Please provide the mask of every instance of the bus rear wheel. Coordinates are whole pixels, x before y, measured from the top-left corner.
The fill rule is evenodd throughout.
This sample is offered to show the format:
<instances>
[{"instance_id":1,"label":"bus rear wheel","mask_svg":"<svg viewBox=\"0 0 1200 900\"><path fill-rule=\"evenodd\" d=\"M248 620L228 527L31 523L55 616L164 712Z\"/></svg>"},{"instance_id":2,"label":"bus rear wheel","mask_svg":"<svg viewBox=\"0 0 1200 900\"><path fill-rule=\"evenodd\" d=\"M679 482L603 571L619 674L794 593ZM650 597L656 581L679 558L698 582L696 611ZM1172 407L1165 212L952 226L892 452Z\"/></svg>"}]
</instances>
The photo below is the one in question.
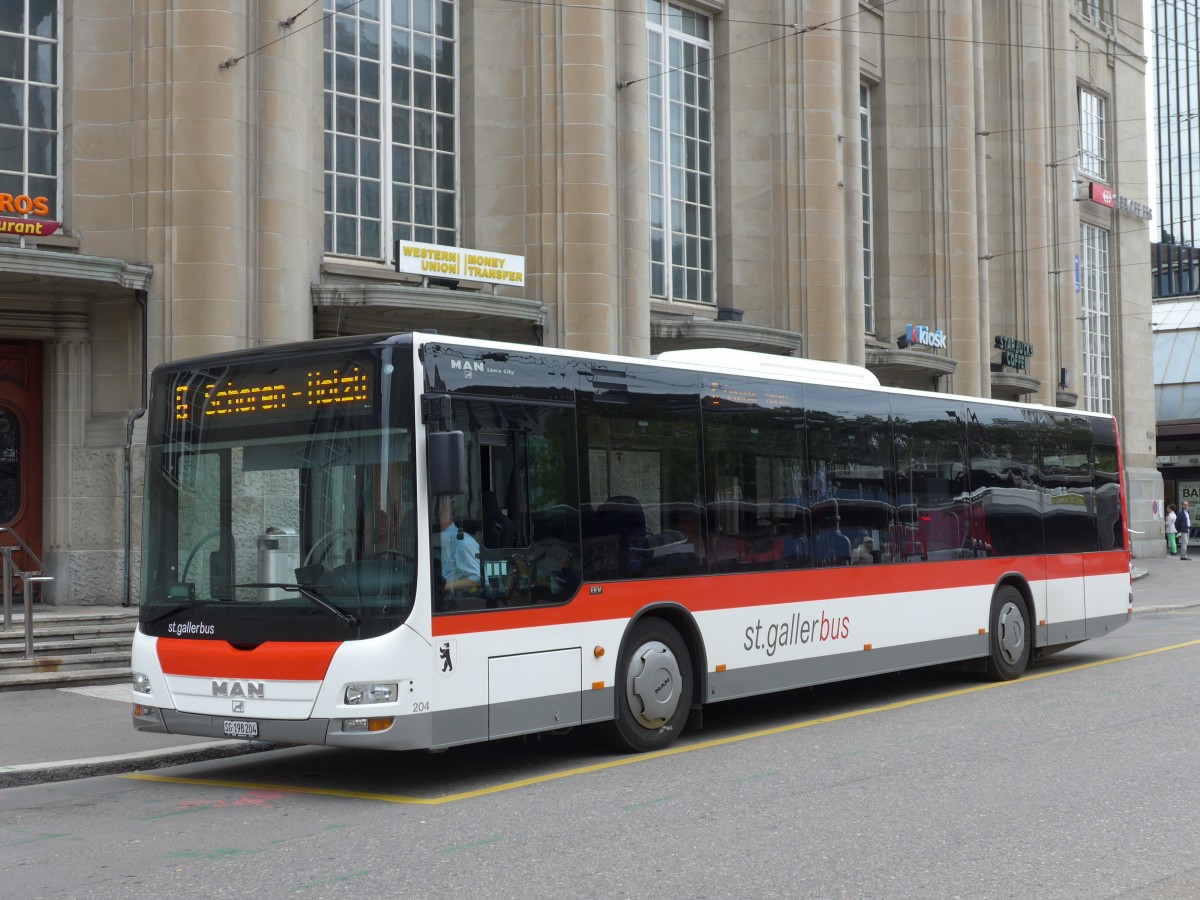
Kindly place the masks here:
<instances>
[{"instance_id":1,"label":"bus rear wheel","mask_svg":"<svg viewBox=\"0 0 1200 900\"><path fill-rule=\"evenodd\" d=\"M993 599L990 617L989 652L987 671L990 678L999 681L1009 681L1020 677L1028 665L1031 649L1029 620L1023 597L1017 589L1010 585L1003 585L997 590Z\"/></svg>"},{"instance_id":2,"label":"bus rear wheel","mask_svg":"<svg viewBox=\"0 0 1200 900\"><path fill-rule=\"evenodd\" d=\"M676 628L661 619L647 618L638 623L630 637L626 651L618 665L614 722L608 723L607 738L618 749L639 752L657 750L669 745L681 733L689 715L693 691L693 675L689 650Z\"/></svg>"}]
</instances>

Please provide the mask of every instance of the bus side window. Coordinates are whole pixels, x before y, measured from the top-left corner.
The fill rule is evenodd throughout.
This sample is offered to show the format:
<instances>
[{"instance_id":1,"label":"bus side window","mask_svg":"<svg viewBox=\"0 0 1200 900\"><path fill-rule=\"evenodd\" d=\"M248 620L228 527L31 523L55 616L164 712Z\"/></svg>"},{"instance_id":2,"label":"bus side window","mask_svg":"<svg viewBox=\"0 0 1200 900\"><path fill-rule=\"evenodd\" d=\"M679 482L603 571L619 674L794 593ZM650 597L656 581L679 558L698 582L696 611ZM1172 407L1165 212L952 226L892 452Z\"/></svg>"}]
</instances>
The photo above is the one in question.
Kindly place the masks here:
<instances>
[{"instance_id":1,"label":"bus side window","mask_svg":"<svg viewBox=\"0 0 1200 900\"><path fill-rule=\"evenodd\" d=\"M806 468L803 408L799 390L774 386L768 393L760 381L728 375L710 385L704 405L704 441L706 456L706 509L708 525L710 567L713 572L764 571L811 566L812 555L808 535L808 509L804 499L804 472Z\"/></svg>"},{"instance_id":2,"label":"bus side window","mask_svg":"<svg viewBox=\"0 0 1200 900\"><path fill-rule=\"evenodd\" d=\"M853 549L862 546L866 537L871 537L872 553L880 553L876 561L884 559L880 548L885 546L896 522L892 428L888 396L856 392L846 388L823 385L805 385L804 392L808 442L808 500L811 513L814 562L817 566L850 566Z\"/></svg>"},{"instance_id":3,"label":"bus side window","mask_svg":"<svg viewBox=\"0 0 1200 900\"><path fill-rule=\"evenodd\" d=\"M626 366L592 373L592 391L579 391L579 459L583 469L580 480L584 503L581 511L583 579L595 580L656 577L697 574L706 570L705 535L684 533L678 526L697 526L702 520L693 513L701 501L700 410L698 381L695 374Z\"/></svg>"},{"instance_id":4,"label":"bus side window","mask_svg":"<svg viewBox=\"0 0 1200 900\"><path fill-rule=\"evenodd\" d=\"M573 596L579 579L570 577L580 557L574 415L570 407L474 398L455 401L455 426L466 433L469 492L459 503L465 512L459 522L478 546L480 584L472 608L499 609L531 604L563 602Z\"/></svg>"}]
</instances>

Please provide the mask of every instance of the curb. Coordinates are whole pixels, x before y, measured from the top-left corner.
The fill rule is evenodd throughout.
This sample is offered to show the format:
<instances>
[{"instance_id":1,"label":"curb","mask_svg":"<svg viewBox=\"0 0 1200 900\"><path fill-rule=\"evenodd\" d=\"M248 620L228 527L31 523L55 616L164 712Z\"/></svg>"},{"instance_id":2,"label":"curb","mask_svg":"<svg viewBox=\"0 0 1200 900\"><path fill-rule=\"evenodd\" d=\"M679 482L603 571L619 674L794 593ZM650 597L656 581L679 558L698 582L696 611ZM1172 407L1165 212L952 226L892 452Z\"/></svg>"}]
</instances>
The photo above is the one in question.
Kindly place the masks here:
<instances>
[{"instance_id":1,"label":"curb","mask_svg":"<svg viewBox=\"0 0 1200 900\"><path fill-rule=\"evenodd\" d=\"M85 759L26 764L0 767L0 789L126 773L238 756L284 748L291 745L274 743L230 740L206 744Z\"/></svg>"},{"instance_id":2,"label":"curb","mask_svg":"<svg viewBox=\"0 0 1200 900\"><path fill-rule=\"evenodd\" d=\"M1169 611L1194 608L1200 606L1200 600L1180 603L1165 604L1142 606L1135 606L1133 609L1134 614L1141 613Z\"/></svg>"}]
</instances>

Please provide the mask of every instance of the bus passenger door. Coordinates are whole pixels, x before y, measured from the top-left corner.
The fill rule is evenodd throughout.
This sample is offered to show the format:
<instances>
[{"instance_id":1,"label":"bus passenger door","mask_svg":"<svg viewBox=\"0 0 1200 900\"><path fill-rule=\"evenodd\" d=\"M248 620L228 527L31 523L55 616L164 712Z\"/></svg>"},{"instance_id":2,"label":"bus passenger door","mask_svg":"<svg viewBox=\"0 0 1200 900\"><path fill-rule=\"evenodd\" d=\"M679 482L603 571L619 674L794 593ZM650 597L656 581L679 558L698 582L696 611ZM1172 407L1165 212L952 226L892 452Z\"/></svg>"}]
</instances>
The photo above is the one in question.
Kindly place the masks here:
<instances>
[{"instance_id":1,"label":"bus passenger door","mask_svg":"<svg viewBox=\"0 0 1200 900\"><path fill-rule=\"evenodd\" d=\"M582 648L570 649L492 657L488 661L489 738L493 739L578 725L582 722Z\"/></svg>"}]
</instances>

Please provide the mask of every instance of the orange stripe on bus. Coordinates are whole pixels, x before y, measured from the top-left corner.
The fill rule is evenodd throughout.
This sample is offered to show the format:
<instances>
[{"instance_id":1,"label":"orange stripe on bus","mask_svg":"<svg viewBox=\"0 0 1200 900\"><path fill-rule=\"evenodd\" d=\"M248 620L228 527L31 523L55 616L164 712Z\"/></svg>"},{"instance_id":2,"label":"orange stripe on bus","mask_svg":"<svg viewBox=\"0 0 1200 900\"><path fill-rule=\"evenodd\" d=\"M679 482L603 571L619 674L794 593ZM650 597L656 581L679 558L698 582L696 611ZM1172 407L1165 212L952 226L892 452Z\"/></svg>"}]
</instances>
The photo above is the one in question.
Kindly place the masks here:
<instances>
[{"instance_id":1,"label":"orange stripe on bus","mask_svg":"<svg viewBox=\"0 0 1200 900\"><path fill-rule=\"evenodd\" d=\"M164 673L168 675L314 681L324 679L333 656L342 642L267 642L248 650L237 649L225 641L193 640L163 637L157 641L158 657Z\"/></svg>"},{"instance_id":2,"label":"orange stripe on bus","mask_svg":"<svg viewBox=\"0 0 1200 900\"><path fill-rule=\"evenodd\" d=\"M1074 578L1128 573L1129 552L1112 551L1047 557L1006 557L963 560L697 576L604 583L602 593L592 594L586 582L571 602L563 605L523 607L434 616L431 630L434 637L621 619L627 619L651 603L674 602L693 612L698 612L806 602L832 601L849 597L993 586L1005 575L1018 574L1033 582Z\"/></svg>"}]
</instances>

